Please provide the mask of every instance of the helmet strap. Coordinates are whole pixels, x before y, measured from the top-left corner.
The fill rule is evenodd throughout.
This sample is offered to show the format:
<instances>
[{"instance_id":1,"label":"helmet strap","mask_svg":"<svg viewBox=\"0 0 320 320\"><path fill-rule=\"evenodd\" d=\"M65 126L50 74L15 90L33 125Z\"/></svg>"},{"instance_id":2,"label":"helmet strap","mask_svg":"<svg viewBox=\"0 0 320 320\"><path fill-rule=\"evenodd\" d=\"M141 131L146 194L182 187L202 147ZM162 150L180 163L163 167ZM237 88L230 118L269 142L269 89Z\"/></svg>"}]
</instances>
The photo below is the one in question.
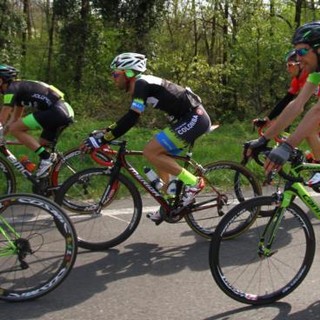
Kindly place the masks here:
<instances>
[{"instance_id":1,"label":"helmet strap","mask_svg":"<svg viewBox=\"0 0 320 320\"><path fill-rule=\"evenodd\" d=\"M130 91L130 87L133 82L135 82L135 77L130 77L132 78L126 77L126 92L129 92Z\"/></svg>"}]
</instances>

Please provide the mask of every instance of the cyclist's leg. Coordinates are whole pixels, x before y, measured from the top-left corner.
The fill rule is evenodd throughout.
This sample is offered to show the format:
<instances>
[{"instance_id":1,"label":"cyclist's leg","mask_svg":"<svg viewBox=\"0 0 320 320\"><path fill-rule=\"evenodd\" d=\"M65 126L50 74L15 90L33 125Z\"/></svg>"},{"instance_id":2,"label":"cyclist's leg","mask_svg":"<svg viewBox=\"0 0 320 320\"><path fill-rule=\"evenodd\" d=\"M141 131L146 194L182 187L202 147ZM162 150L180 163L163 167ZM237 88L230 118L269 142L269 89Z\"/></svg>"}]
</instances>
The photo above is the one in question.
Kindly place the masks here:
<instances>
[{"instance_id":1,"label":"cyclist's leg","mask_svg":"<svg viewBox=\"0 0 320 320\"><path fill-rule=\"evenodd\" d=\"M17 140L33 151L35 151L39 146L39 144L37 140L27 132L30 130L38 129L40 128L41 130L41 124L37 123L32 114L29 115L21 119L19 119L10 125L9 133L10 133L17 138Z\"/></svg>"},{"instance_id":2,"label":"cyclist's leg","mask_svg":"<svg viewBox=\"0 0 320 320\"><path fill-rule=\"evenodd\" d=\"M40 124L43 129L39 139L39 148L35 151L41 159L38 170L36 174L39 177L47 173L54 163L56 159L57 155L46 150L45 146L54 145L57 141L58 137L61 132L61 128L67 126L71 123L71 119L63 101L58 102L56 106L50 109L43 111L38 111L33 114L36 121Z\"/></svg>"},{"instance_id":3,"label":"cyclist's leg","mask_svg":"<svg viewBox=\"0 0 320 320\"><path fill-rule=\"evenodd\" d=\"M186 114L177 121L157 134L146 146L144 150L144 155L158 170L160 176L162 175L168 178L168 173L172 175L176 176L186 184L194 185L197 181L195 177L184 169L171 158L167 154L178 154L188 145L194 142L196 138L207 132L211 124L209 117L202 106L197 107L199 108L195 108L190 112Z\"/></svg>"},{"instance_id":4,"label":"cyclist's leg","mask_svg":"<svg viewBox=\"0 0 320 320\"><path fill-rule=\"evenodd\" d=\"M164 182L166 186L169 181L169 174L176 176L181 172L181 166L172 158L167 153L174 153L169 151L169 150L163 147L163 146L158 140L156 135L146 146L143 151L145 156L151 164L152 163L156 168L160 177ZM178 150L173 154L177 154L182 150Z\"/></svg>"}]
</instances>

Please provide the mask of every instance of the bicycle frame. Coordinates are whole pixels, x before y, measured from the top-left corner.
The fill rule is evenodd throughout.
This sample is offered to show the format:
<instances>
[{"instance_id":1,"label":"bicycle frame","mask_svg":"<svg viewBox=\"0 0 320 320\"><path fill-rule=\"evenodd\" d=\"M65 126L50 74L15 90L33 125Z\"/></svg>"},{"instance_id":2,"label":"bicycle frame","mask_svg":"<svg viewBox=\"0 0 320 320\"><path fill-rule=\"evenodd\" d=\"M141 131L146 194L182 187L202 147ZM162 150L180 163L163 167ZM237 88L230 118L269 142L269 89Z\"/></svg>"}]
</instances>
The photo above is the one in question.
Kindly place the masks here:
<instances>
[{"instance_id":1,"label":"bicycle frame","mask_svg":"<svg viewBox=\"0 0 320 320\"><path fill-rule=\"evenodd\" d=\"M126 156L143 156L143 151L126 150L126 141L113 141L109 143L120 147L117 152L107 147L104 151L107 156L109 152L113 155L117 155L116 159L113 164L115 164L110 168L111 176L110 181L99 203L98 212L100 211L103 206L113 195L117 188L117 177L120 173L121 169L123 168L155 199L167 214L171 213L175 215L186 209L186 213L191 211L203 210L212 207L218 206L220 211L223 196L212 186L211 187L216 193L217 197L185 207L178 207L179 200L177 196L174 202L170 204L159 191L152 187L150 183L127 161ZM192 147L191 145L185 156L169 155L169 156L178 161L184 162L186 167L190 165L196 170L197 174L202 174L205 170L202 166L192 159ZM183 184L181 181L177 188L177 194L181 194ZM104 164L101 162L104 166L111 167L107 164ZM95 158L95 153L91 154ZM207 204L213 202L216 204ZM99 162L95 159L93 159L97 162ZM208 184L210 183L206 180Z\"/></svg>"},{"instance_id":2,"label":"bicycle frame","mask_svg":"<svg viewBox=\"0 0 320 320\"><path fill-rule=\"evenodd\" d=\"M61 166L64 165L70 170L70 173L75 174L76 170L69 164L68 160L74 156L74 153L69 153L65 155L61 152L57 151L55 143L50 146L52 152L56 152L58 156L56 161L51 170L49 175L43 178L36 178L31 172L26 169L23 165L16 157L7 147L7 145L16 145L24 146L19 141L13 140L6 140L2 137L0 132L0 153L5 157L9 164L10 164L27 179L37 188L40 188L40 194L42 194L41 190L45 190L45 192L57 190L60 187L58 179L59 174ZM110 161L110 155L112 154L112 150L107 150L105 146L100 149L90 154L91 158L100 165L111 166L113 165L113 161ZM105 158L106 151L108 151L109 158ZM80 149L78 153L81 153ZM36 190L35 193L39 193Z\"/></svg>"},{"instance_id":3,"label":"bicycle frame","mask_svg":"<svg viewBox=\"0 0 320 320\"><path fill-rule=\"evenodd\" d=\"M4 247L0 247L0 257L11 256L9 255L16 254L17 252L17 248L16 246L11 239L9 235L5 230L3 227L4 225L9 231L9 232L13 234L16 240L17 239L20 237L19 235L4 218L0 216L0 232L3 236L5 240L8 244Z\"/></svg>"},{"instance_id":4,"label":"bicycle frame","mask_svg":"<svg viewBox=\"0 0 320 320\"><path fill-rule=\"evenodd\" d=\"M1 144L3 145L0 145L0 153L19 171L22 175L33 183L37 183L37 180L22 164L13 154L8 148L6 148L5 144Z\"/></svg>"},{"instance_id":5,"label":"bicycle frame","mask_svg":"<svg viewBox=\"0 0 320 320\"><path fill-rule=\"evenodd\" d=\"M316 218L320 220L320 207L307 190L302 182L295 182L287 181L283 193L278 193L276 201L279 201L279 206L276 210L274 215L270 219L265 228L260 240L259 247L259 254L262 256L269 256L272 254L271 247L285 210L296 197L297 197L309 208ZM291 176L297 178L299 177L299 172L304 171L320 171L320 164L311 164L303 163L296 167L297 168L291 167L289 174Z\"/></svg>"}]
</instances>

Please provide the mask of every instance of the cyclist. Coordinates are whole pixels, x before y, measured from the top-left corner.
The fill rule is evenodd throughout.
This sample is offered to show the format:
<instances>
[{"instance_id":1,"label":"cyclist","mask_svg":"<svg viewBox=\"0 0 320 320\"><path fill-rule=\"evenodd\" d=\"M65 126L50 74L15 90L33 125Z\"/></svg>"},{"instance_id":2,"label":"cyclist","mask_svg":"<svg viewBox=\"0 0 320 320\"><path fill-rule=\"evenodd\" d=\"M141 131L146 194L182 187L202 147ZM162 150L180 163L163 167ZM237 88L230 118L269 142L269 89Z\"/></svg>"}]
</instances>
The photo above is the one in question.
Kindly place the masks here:
<instances>
[{"instance_id":1,"label":"cyclist","mask_svg":"<svg viewBox=\"0 0 320 320\"><path fill-rule=\"evenodd\" d=\"M287 53L286 58L286 63L287 71L291 78L290 86L285 96L279 101L271 112L267 116L262 119L254 119L253 123L259 126L259 124L263 125L267 124L268 126L271 122L271 120L275 119L283 110L297 95L305 83L307 78L308 74L306 70L302 68L294 48Z\"/></svg>"},{"instance_id":2,"label":"cyclist","mask_svg":"<svg viewBox=\"0 0 320 320\"><path fill-rule=\"evenodd\" d=\"M256 126L270 125L272 120L276 118L283 110L298 94L307 80L308 73L305 69L301 67L301 64L295 51L295 49L291 49L286 56L287 70L291 77L290 87L286 95L278 102L274 108L266 118L260 119L254 119L253 122ZM312 151L312 162L316 163L320 163L320 146L319 133L315 133L309 135L306 139ZM315 95L319 97L320 93L319 87L316 88ZM312 184L313 178L310 181Z\"/></svg>"},{"instance_id":3,"label":"cyclist","mask_svg":"<svg viewBox=\"0 0 320 320\"><path fill-rule=\"evenodd\" d=\"M128 52L130 53L123 53L115 57L110 66L112 71L112 75L115 85L121 90L128 92L132 98L130 107L127 113L118 120L115 124L104 130L104 137L98 134L91 136L85 140L83 150L88 151L122 135L127 132L130 128L136 124L141 114L149 107L161 110L167 114L170 122L169 126L155 135L145 146L143 152L148 161L154 165L160 177L164 183L164 188L168 185L171 174L179 179L186 185L185 192L183 199L183 205L185 206L193 202L195 196L204 186L204 181L190 172L183 168L173 159L167 155L168 153L176 155L180 153L187 145L191 144L200 136L209 130L211 125L210 119L206 111L202 105L201 99L188 88L184 88L167 80L151 75L142 75L146 70L146 57L142 54ZM161 215L159 210L155 212L147 215L152 221L157 222L161 221Z\"/></svg>"},{"instance_id":4,"label":"cyclist","mask_svg":"<svg viewBox=\"0 0 320 320\"><path fill-rule=\"evenodd\" d=\"M320 21L307 23L297 29L294 34L292 41L300 61L309 74L306 82L296 99L291 102L287 108L281 113L277 119L268 129L263 136L250 142L250 148L253 149L266 145L270 139L280 133L284 128L288 127L303 110L305 105L312 96L320 83ZM310 134L315 135L319 133L320 113L320 101L319 99L305 115L294 132L288 139L279 146L271 151L265 163L265 170L268 173L274 170L279 170L284 163L288 160L293 150L302 140L307 138ZM316 180L316 175L309 182L311 186L317 187L320 183L320 179Z\"/></svg>"},{"instance_id":5,"label":"cyclist","mask_svg":"<svg viewBox=\"0 0 320 320\"><path fill-rule=\"evenodd\" d=\"M57 157L55 153L50 154L45 147L56 141L61 129L69 125L73 120L74 115L73 110L69 104L64 101L64 94L53 86L39 81L23 80L17 80L18 71L14 67L4 64L0 64L0 91L3 95L3 105L0 114L0 123L4 124L5 133L10 133L19 141L38 155L40 159L39 165L35 175L38 177L42 177L48 174L48 171ZM37 129L43 129L38 142L34 137L28 134L28 130L34 130ZM26 107L30 107L31 111L28 115L22 116Z\"/></svg>"}]
</instances>

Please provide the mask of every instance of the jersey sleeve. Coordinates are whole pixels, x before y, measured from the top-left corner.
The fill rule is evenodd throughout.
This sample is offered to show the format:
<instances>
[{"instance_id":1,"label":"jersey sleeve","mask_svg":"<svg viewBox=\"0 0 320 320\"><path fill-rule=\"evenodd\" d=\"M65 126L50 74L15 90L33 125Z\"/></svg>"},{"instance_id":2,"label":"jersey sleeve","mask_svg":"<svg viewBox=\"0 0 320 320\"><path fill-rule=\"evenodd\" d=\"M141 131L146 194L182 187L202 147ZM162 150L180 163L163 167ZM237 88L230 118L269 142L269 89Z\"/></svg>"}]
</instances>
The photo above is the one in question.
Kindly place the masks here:
<instances>
[{"instance_id":1,"label":"jersey sleeve","mask_svg":"<svg viewBox=\"0 0 320 320\"><path fill-rule=\"evenodd\" d=\"M3 104L4 106L8 106L13 107L14 105L14 94L12 93L5 93L3 97Z\"/></svg>"},{"instance_id":2,"label":"jersey sleeve","mask_svg":"<svg viewBox=\"0 0 320 320\"><path fill-rule=\"evenodd\" d=\"M137 79L136 81L131 103L130 110L132 110L140 114L145 111L146 103L148 95L148 84L145 80L141 79Z\"/></svg>"},{"instance_id":3,"label":"jersey sleeve","mask_svg":"<svg viewBox=\"0 0 320 320\"><path fill-rule=\"evenodd\" d=\"M320 83L320 73L318 72L313 72L315 73L310 73L307 79L307 82L311 83L315 85L319 85Z\"/></svg>"},{"instance_id":4,"label":"jersey sleeve","mask_svg":"<svg viewBox=\"0 0 320 320\"><path fill-rule=\"evenodd\" d=\"M299 81L297 77L294 77L291 82L290 85L288 92L289 93L293 95L299 94L298 93L300 89L299 82Z\"/></svg>"},{"instance_id":5,"label":"jersey sleeve","mask_svg":"<svg viewBox=\"0 0 320 320\"><path fill-rule=\"evenodd\" d=\"M277 116L281 114L281 113L286 107L289 103L290 102L295 98L295 95L288 92L276 105L273 110L272 110L268 116L269 119L272 120L277 117Z\"/></svg>"}]
</instances>

